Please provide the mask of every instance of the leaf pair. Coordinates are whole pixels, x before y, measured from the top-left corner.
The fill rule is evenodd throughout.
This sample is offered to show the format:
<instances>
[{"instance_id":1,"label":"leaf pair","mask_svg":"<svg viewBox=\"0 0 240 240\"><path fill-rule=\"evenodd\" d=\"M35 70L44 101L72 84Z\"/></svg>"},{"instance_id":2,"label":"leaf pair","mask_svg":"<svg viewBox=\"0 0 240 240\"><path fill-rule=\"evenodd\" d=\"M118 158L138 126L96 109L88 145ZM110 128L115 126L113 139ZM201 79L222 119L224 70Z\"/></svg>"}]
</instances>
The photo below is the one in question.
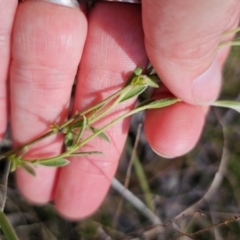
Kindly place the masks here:
<instances>
[{"instance_id":1,"label":"leaf pair","mask_svg":"<svg viewBox=\"0 0 240 240\"><path fill-rule=\"evenodd\" d=\"M131 86L132 86L132 89L129 91L127 93L123 98L121 101L122 102L123 102L132 98L135 97L139 96L141 93L145 91L148 86L155 88L157 88L159 87L158 82L159 84L159 79L157 75L156 74L150 75L141 75L143 70L141 69L143 68L137 68L129 78L126 83L124 87Z\"/></svg>"},{"instance_id":2,"label":"leaf pair","mask_svg":"<svg viewBox=\"0 0 240 240\"><path fill-rule=\"evenodd\" d=\"M27 172L34 176L36 176L36 174L35 169L37 164L50 167L62 167L68 164L69 164L69 160L62 158L58 158L60 159L51 159L45 160L33 161L23 160L20 166L24 168Z\"/></svg>"}]
</instances>

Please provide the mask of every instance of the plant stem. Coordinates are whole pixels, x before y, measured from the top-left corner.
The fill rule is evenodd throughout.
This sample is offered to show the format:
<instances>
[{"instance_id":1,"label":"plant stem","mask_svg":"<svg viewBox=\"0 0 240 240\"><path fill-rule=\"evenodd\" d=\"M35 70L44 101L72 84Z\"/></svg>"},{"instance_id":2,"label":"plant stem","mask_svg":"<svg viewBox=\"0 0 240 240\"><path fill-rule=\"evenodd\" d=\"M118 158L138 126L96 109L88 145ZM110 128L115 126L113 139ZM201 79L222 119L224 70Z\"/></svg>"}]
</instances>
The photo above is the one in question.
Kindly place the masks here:
<instances>
[{"instance_id":1,"label":"plant stem","mask_svg":"<svg viewBox=\"0 0 240 240\"><path fill-rule=\"evenodd\" d=\"M139 184L140 182L140 186L144 194L144 198L147 205L154 213L155 211L155 207L152 201L152 194L150 190L150 189L145 172L144 171L142 165L138 156L136 155L135 155L133 163L134 165L134 169L138 178ZM133 150L133 148L128 138L127 140L127 149L129 152L130 154Z\"/></svg>"},{"instance_id":2,"label":"plant stem","mask_svg":"<svg viewBox=\"0 0 240 240\"><path fill-rule=\"evenodd\" d=\"M101 128L95 133L87 138L78 145L78 149L79 148L81 147L94 138L104 131L109 127L116 123L117 122L134 114L147 109L150 107L148 105L144 105L140 107L138 107L130 111L115 119L110 122L103 127ZM168 106L177 102L178 101L180 100L176 99L176 101L171 103L172 104L165 105Z\"/></svg>"},{"instance_id":3,"label":"plant stem","mask_svg":"<svg viewBox=\"0 0 240 240\"><path fill-rule=\"evenodd\" d=\"M124 88L120 90L115 93L102 101L99 103L95 105L94 106L87 109L81 113L81 115L85 115L91 111L96 110L94 109L99 108L107 104L107 102L108 102L121 94L125 89L126 88Z\"/></svg>"},{"instance_id":4,"label":"plant stem","mask_svg":"<svg viewBox=\"0 0 240 240\"><path fill-rule=\"evenodd\" d=\"M236 33L240 31L240 27L238 27L232 30L227 31L222 34L224 36L229 34Z\"/></svg>"},{"instance_id":5,"label":"plant stem","mask_svg":"<svg viewBox=\"0 0 240 240\"><path fill-rule=\"evenodd\" d=\"M50 131L40 137L33 140L21 146L15 148L11 150L4 154L0 155L0 160L1 160L10 156L11 155L16 153L24 149L25 148L27 148L32 145L46 138L56 134L54 131Z\"/></svg>"},{"instance_id":6,"label":"plant stem","mask_svg":"<svg viewBox=\"0 0 240 240\"><path fill-rule=\"evenodd\" d=\"M108 113L118 105L126 94L130 91L132 87L130 86L125 87L127 88L121 89L123 90L118 98L112 103L110 107L109 107L101 113L97 114L99 115L95 117L95 118L91 120L91 116L89 121L89 125L95 122L100 119ZM96 114L95 112L94 115Z\"/></svg>"},{"instance_id":7,"label":"plant stem","mask_svg":"<svg viewBox=\"0 0 240 240\"><path fill-rule=\"evenodd\" d=\"M89 112L94 110L95 109L104 105L109 101L120 95L124 92L125 92L127 87L118 91L109 97L99 103L76 115L71 118L58 127L60 130L66 127L72 123L73 121ZM27 148L36 143L46 138L59 133L53 130L51 130L46 133L38 138L35 139L30 141L23 145L15 148L9 151L4 154L0 155L0 160L7 158L11 155L16 153L24 149L25 148Z\"/></svg>"},{"instance_id":8,"label":"plant stem","mask_svg":"<svg viewBox=\"0 0 240 240\"><path fill-rule=\"evenodd\" d=\"M5 169L4 177L3 182L3 195L2 193L3 197L3 201L1 205L1 210L4 211L5 206L7 197L8 185L8 180L10 169L10 165L12 164L8 161L7 161Z\"/></svg>"},{"instance_id":9,"label":"plant stem","mask_svg":"<svg viewBox=\"0 0 240 240\"><path fill-rule=\"evenodd\" d=\"M103 132L109 127L116 123L117 122L134 114L141 111L148 109L150 107L147 105L142 105L144 106L140 106L126 113L115 119L110 122L93 134L81 142L77 145L75 145L67 150L67 151L57 156L52 157L48 158L39 159L35 159L30 162L35 163L42 161L58 160L58 159L62 158L69 157L80 148L82 147L94 138L96 137ZM172 99L175 100L165 105L162 106L165 107L173 104L179 101L178 99ZM27 160L21 159L24 161L29 161Z\"/></svg>"},{"instance_id":10,"label":"plant stem","mask_svg":"<svg viewBox=\"0 0 240 240\"><path fill-rule=\"evenodd\" d=\"M162 224L162 222L157 215L154 214L144 203L131 192L127 189L115 178L114 177L111 184L113 188L117 191L127 200L136 208L148 219L155 225Z\"/></svg>"},{"instance_id":11,"label":"plant stem","mask_svg":"<svg viewBox=\"0 0 240 240\"><path fill-rule=\"evenodd\" d=\"M223 42L218 45L219 50L220 49L224 47L226 47L230 46L228 47L233 46L240 46L240 41L226 41L228 42Z\"/></svg>"},{"instance_id":12,"label":"plant stem","mask_svg":"<svg viewBox=\"0 0 240 240\"><path fill-rule=\"evenodd\" d=\"M2 210L0 208L0 225L2 229L7 240L19 240L14 230L6 216Z\"/></svg>"}]
</instances>

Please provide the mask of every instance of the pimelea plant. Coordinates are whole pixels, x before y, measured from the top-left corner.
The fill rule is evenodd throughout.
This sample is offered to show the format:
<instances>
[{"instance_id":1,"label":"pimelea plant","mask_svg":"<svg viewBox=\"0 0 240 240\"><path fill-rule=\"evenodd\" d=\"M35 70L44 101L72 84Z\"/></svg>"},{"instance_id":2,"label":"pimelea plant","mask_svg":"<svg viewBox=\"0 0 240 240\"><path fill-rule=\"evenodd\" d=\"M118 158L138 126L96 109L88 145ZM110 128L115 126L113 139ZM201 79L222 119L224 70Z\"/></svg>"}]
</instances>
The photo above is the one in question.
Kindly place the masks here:
<instances>
[{"instance_id":1,"label":"pimelea plant","mask_svg":"<svg viewBox=\"0 0 240 240\"><path fill-rule=\"evenodd\" d=\"M19 147L13 149L3 154L0 154L0 159L7 159L10 163L12 173L19 167L23 168L32 175L36 175L34 168L38 165L42 165L50 167L62 167L70 163L67 159L68 157L77 156L83 156L103 153L96 151L86 152L82 152L81 148L95 137L99 137L106 141L110 142L108 137L104 131L109 127L119 121L134 114L147 109L163 108L181 101L179 98L152 99L146 100L137 105L134 109L120 116L98 129L94 128L93 124L104 117L118 105L122 103L138 96L149 87L158 88L161 83L159 78L155 73L151 67L145 71L140 67L135 69L127 81L123 88L99 103L81 112L76 112L71 118L59 125L55 123L51 125L46 133L38 138ZM49 158L25 159L24 156L28 151L29 147L37 142L56 134L64 135L65 152ZM18 238L2 210L0 210L0 224L5 236L9 240L17 240ZM223 100L212 103L211 106L230 108L239 112L240 114L240 102L232 101L225 101ZM219 48L226 46L236 45L240 45L240 41L231 41L227 42L219 43ZM240 31L239 27L223 34L231 34ZM88 131L92 133L85 138L83 138L83 132Z\"/></svg>"}]
</instances>

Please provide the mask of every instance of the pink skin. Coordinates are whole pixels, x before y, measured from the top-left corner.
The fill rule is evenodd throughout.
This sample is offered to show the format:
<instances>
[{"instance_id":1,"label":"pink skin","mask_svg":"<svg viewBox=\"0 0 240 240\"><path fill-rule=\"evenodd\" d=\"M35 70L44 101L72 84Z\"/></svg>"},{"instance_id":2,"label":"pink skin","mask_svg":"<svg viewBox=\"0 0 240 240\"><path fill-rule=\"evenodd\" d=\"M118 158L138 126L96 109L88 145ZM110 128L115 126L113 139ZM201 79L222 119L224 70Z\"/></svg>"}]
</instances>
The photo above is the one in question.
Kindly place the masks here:
<instances>
[{"instance_id":1,"label":"pink skin","mask_svg":"<svg viewBox=\"0 0 240 240\"><path fill-rule=\"evenodd\" d=\"M218 95L221 84L220 70L218 65L216 56L218 43L220 42L222 33L237 24L239 19L239 1L233 0L227 2L223 0L215 0L193 1L189 0L179 1L172 0L166 1L157 1L145 0L143 3L143 26L145 33L145 44L148 55L156 70L165 84L172 93L188 103L206 105L215 100ZM150 23L152 27L148 27Z\"/></svg>"},{"instance_id":2,"label":"pink skin","mask_svg":"<svg viewBox=\"0 0 240 240\"><path fill-rule=\"evenodd\" d=\"M235 27L239 17L239 1L223 1L215 0L197 1L185 0L177 3L173 0L160 1L142 0L142 5L144 35L142 30L140 6L131 4L97 3L90 13L88 21L81 10L40 2L29 1L19 4L13 29L12 58L10 67L11 79L11 121L15 145L22 144L44 133L52 122L61 122L66 119L73 80L80 62L74 106L74 110L81 110L104 98L121 87L129 74L137 66L146 66L148 61L144 48L144 40L148 56L168 89L178 97L186 101L167 108L147 112L145 128L146 135L153 149L160 154L169 157L179 156L191 150L199 138L204 122L207 107L189 105L188 103L205 105L217 97L221 83L220 69L227 55L227 50L216 51L218 43L223 40L221 33ZM58 213L69 219L79 219L90 215L99 207L107 192L117 167L118 161L126 136L129 123L129 119L112 126L107 132L111 139L111 145L97 139L86 146L84 150L96 150L104 152L106 156L71 159L71 164L58 172L56 168L37 167L37 178L32 177L20 168L17 172L16 178L19 189L30 202L42 204L54 199ZM26 158L33 158L60 154L62 146L62 138L54 137L32 147ZM1 22L0 29L5 28L9 36L17 1L9 0L7 22ZM4 132L7 117L6 108L6 86L0 95L0 107L3 111L0 124L0 134ZM0 51L0 58L4 64L0 81L2 86L6 85L8 52ZM159 98L169 95L169 91L162 87L155 95ZM133 101L118 109L117 114L125 111L133 106ZM8 49L10 38L8 37L5 44L1 44L0 48ZM97 126L112 119L112 115L95 125ZM0 9L5 8L5 1L0 0ZM192 87L195 81L198 88ZM212 65L212 69L207 69Z\"/></svg>"},{"instance_id":3,"label":"pink skin","mask_svg":"<svg viewBox=\"0 0 240 240\"><path fill-rule=\"evenodd\" d=\"M10 56L10 50L11 32L14 19L15 12L17 7L17 1L15 0L7 0L9 1L0 0L0 13L1 11L0 18L0 62L1 60L0 69L0 115L1 113L0 122L0 141L2 138L6 130L7 122L7 82L9 66Z\"/></svg>"},{"instance_id":4,"label":"pink skin","mask_svg":"<svg viewBox=\"0 0 240 240\"><path fill-rule=\"evenodd\" d=\"M44 2L26 2L19 5L13 30L13 38L12 53L13 57L11 65L11 104L12 118L16 120L12 122L13 135L16 146L34 138L45 132L53 122L61 122L67 117L70 94L73 82L82 53L87 30L87 22L83 13L78 9L72 9L52 4L48 4ZM22 169L18 170L16 176L18 186L23 195L30 201L36 203L43 203L47 202L53 198L54 190L54 184L56 176L56 168L48 168L39 166L36 170L37 178L32 177ZM31 150L26 157L46 156L60 154L62 147L62 140L54 137L50 139L35 145Z\"/></svg>"}]
</instances>

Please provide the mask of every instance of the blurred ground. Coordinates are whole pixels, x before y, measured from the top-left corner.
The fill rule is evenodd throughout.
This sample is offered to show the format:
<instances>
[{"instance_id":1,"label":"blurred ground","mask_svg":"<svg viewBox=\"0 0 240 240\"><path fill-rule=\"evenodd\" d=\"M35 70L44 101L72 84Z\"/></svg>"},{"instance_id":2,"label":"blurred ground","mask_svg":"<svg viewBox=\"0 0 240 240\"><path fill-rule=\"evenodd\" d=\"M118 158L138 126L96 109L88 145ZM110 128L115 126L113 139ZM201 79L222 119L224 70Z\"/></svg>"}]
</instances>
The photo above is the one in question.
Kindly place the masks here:
<instances>
[{"instance_id":1,"label":"blurred ground","mask_svg":"<svg viewBox=\"0 0 240 240\"><path fill-rule=\"evenodd\" d=\"M17 232L21 240L53 240L102 239L106 240L115 239L179 239L184 240L191 239L206 240L218 239L216 240L240 239L240 198L240 114L231 110L212 108L208 116L203 134L196 148L185 156L169 160L157 156L149 147L141 130L134 165L130 177L129 190L146 204L148 208L152 208L155 214L163 224L159 227L146 217L130 203L123 198L112 188L98 212L87 220L76 222L68 222L58 216L51 204L41 207L36 207L29 205L20 196L15 188L12 174L9 179L8 196L5 211ZM225 66L224 77L225 81L220 99L240 99L240 48L234 47ZM116 177L120 182L124 183L128 166L137 132L137 127L144 117L140 114L133 117L128 141L122 156ZM5 141L1 144L1 151L6 150L9 146L9 139L7 136ZM0 163L0 167L3 176L5 163ZM122 208L117 208L122 198Z\"/></svg>"}]
</instances>

